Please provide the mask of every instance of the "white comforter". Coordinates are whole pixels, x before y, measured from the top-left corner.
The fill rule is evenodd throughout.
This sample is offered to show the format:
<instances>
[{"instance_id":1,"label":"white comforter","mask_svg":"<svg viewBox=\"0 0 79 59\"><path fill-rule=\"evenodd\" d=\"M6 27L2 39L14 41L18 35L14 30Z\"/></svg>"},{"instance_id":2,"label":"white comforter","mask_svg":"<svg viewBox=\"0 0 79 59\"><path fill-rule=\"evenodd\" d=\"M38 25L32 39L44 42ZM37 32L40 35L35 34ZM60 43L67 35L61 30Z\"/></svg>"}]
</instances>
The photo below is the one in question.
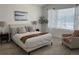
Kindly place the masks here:
<instances>
[{"instance_id":1,"label":"white comforter","mask_svg":"<svg viewBox=\"0 0 79 59\"><path fill-rule=\"evenodd\" d=\"M30 38L27 40L26 41L24 44L21 40L20 41L21 37L32 34L38 33L40 32L26 32L28 33L18 34L14 35L13 37L13 41L15 41L18 45L23 46L26 48L31 48L44 43L48 43L50 40L51 42L52 36L50 33L43 35L35 37Z\"/></svg>"}]
</instances>

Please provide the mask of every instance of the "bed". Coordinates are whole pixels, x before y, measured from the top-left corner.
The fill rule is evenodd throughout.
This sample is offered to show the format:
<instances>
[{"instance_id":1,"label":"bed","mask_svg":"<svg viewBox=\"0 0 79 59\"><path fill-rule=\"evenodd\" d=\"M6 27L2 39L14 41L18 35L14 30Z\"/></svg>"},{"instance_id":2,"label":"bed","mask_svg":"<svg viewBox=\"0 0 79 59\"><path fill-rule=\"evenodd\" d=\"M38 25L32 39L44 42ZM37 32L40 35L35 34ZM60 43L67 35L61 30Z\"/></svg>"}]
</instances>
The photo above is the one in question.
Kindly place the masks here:
<instances>
[{"instance_id":1,"label":"bed","mask_svg":"<svg viewBox=\"0 0 79 59\"><path fill-rule=\"evenodd\" d=\"M32 51L36 49L45 46L46 45L52 44L52 35L50 33L46 33L47 34L39 35L39 36L34 36L34 37L29 38L27 40L25 40L25 42L21 41L21 38L25 36L28 36L28 35L34 35L34 34L38 34L43 32L39 32L39 31L31 31L31 32L16 33L16 34L14 34L12 33L11 37L12 37L12 39L19 46L23 49L29 54ZM10 27L10 29L14 30ZM14 33L15 31L13 31ZM12 32L12 31L11 31Z\"/></svg>"}]
</instances>

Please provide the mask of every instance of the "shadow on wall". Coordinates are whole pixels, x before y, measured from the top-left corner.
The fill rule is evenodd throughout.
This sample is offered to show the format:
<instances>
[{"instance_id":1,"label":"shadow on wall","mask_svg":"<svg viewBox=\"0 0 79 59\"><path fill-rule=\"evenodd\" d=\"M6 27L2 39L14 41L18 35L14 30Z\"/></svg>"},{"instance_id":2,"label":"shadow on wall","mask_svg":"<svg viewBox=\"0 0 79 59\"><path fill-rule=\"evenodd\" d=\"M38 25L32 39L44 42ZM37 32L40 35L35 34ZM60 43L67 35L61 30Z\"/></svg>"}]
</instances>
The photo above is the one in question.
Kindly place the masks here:
<instances>
[{"instance_id":1,"label":"shadow on wall","mask_svg":"<svg viewBox=\"0 0 79 59\"><path fill-rule=\"evenodd\" d=\"M53 36L55 37L62 38L62 34L66 34L73 33L74 30L62 29L51 28L51 30L49 27L49 32L52 33Z\"/></svg>"}]
</instances>

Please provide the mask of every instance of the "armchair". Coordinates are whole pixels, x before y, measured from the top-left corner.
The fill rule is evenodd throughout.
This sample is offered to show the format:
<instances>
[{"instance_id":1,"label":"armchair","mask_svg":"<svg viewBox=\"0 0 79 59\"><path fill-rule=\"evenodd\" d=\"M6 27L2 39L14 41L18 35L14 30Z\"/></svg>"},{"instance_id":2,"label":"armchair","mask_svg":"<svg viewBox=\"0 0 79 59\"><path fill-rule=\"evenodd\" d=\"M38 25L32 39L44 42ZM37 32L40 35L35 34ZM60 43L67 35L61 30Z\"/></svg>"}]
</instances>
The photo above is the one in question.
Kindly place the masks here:
<instances>
[{"instance_id":1,"label":"armchair","mask_svg":"<svg viewBox=\"0 0 79 59\"><path fill-rule=\"evenodd\" d=\"M63 39L62 40L62 44L63 44L70 48L70 49L79 48L79 30L75 30L72 34L64 34L62 35Z\"/></svg>"}]
</instances>

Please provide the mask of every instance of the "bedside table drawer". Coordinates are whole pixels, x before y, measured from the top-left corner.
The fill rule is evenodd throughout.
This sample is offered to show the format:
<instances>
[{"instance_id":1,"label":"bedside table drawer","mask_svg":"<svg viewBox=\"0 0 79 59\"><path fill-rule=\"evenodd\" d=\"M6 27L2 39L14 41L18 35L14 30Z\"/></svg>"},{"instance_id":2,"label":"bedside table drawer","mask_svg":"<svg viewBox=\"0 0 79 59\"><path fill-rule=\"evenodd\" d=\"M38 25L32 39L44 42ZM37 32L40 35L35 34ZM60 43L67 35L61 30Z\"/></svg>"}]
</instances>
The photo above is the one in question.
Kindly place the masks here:
<instances>
[{"instance_id":1,"label":"bedside table drawer","mask_svg":"<svg viewBox=\"0 0 79 59\"><path fill-rule=\"evenodd\" d=\"M7 33L4 34L0 34L0 40L1 42L5 40L6 40L7 43L9 39L9 34Z\"/></svg>"},{"instance_id":2,"label":"bedside table drawer","mask_svg":"<svg viewBox=\"0 0 79 59\"><path fill-rule=\"evenodd\" d=\"M5 38L9 36L10 35L1 35L1 38Z\"/></svg>"}]
</instances>

